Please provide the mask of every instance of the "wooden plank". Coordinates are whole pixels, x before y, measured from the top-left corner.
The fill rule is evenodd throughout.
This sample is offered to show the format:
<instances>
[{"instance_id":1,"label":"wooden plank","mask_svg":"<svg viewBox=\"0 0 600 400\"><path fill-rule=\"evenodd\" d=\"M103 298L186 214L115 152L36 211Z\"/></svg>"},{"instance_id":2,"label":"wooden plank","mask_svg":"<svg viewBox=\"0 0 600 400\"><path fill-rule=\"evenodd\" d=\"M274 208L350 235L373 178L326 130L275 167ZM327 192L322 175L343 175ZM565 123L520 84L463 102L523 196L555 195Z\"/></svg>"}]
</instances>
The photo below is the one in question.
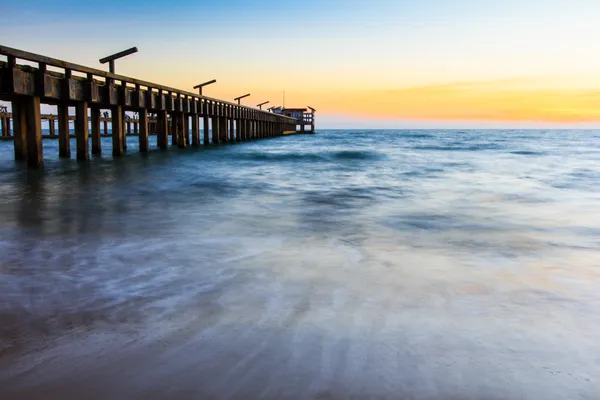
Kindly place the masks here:
<instances>
[{"instance_id":1,"label":"wooden plank","mask_svg":"<svg viewBox=\"0 0 600 400\"><path fill-rule=\"evenodd\" d=\"M58 104L58 119L59 141L59 158L71 158L70 143L69 120L68 109L68 104Z\"/></svg>"},{"instance_id":2,"label":"wooden plank","mask_svg":"<svg viewBox=\"0 0 600 400\"><path fill-rule=\"evenodd\" d=\"M77 146L77 154L76 156L77 160L84 161L89 159L89 135L88 112L88 102L78 102L76 105L76 115L75 126Z\"/></svg>"},{"instance_id":3,"label":"wooden plank","mask_svg":"<svg viewBox=\"0 0 600 400\"><path fill-rule=\"evenodd\" d=\"M34 168L38 168L43 166L42 130L41 126L40 97L36 96L32 97L27 97L24 102L26 129L26 153L28 166Z\"/></svg>"},{"instance_id":4,"label":"wooden plank","mask_svg":"<svg viewBox=\"0 0 600 400\"><path fill-rule=\"evenodd\" d=\"M91 125L92 147L92 155L101 155L101 110L97 107L91 107Z\"/></svg>"}]
</instances>

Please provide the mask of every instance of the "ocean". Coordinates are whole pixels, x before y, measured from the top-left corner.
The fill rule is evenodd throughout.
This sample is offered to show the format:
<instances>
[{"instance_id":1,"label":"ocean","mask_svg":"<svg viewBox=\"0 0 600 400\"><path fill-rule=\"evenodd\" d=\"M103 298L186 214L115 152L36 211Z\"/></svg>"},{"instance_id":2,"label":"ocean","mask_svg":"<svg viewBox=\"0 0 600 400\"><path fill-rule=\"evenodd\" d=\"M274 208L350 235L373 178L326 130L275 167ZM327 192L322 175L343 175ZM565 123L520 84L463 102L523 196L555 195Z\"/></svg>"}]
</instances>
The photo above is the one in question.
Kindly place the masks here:
<instances>
[{"instance_id":1,"label":"ocean","mask_svg":"<svg viewBox=\"0 0 600 400\"><path fill-rule=\"evenodd\" d=\"M129 153L117 161L111 158L111 138L103 138L103 156L86 163L58 160L58 141L44 140L45 169L33 172L13 161L12 143L0 141L0 399L128 398L269 399L599 399L600 383L600 132L561 130L320 130L316 135L299 135L229 145L138 154L136 138L128 137Z\"/></svg>"}]
</instances>

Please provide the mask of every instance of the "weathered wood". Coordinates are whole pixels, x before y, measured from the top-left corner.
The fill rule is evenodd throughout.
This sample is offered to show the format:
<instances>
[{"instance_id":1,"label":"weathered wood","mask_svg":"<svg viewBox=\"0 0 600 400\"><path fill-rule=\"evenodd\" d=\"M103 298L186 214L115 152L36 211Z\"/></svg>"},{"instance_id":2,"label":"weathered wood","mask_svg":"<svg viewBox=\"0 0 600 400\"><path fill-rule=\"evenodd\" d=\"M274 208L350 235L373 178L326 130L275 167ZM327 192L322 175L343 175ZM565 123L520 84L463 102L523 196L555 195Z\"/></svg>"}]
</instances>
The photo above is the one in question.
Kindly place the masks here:
<instances>
[{"instance_id":1,"label":"weathered wood","mask_svg":"<svg viewBox=\"0 0 600 400\"><path fill-rule=\"evenodd\" d=\"M178 142L178 133L177 129L178 125L178 118L176 114L177 113L171 113L171 128L170 126L171 132L171 144L172 146L176 146Z\"/></svg>"},{"instance_id":2,"label":"weathered wood","mask_svg":"<svg viewBox=\"0 0 600 400\"><path fill-rule=\"evenodd\" d=\"M187 134L186 129L186 118L184 112L175 112L174 117L177 121L176 128L177 146L181 148L186 148L186 138Z\"/></svg>"},{"instance_id":3,"label":"weathered wood","mask_svg":"<svg viewBox=\"0 0 600 400\"><path fill-rule=\"evenodd\" d=\"M123 155L123 116L123 110L122 106L115 106L111 109L111 113L112 137L112 151L113 157L117 157Z\"/></svg>"},{"instance_id":4,"label":"weathered wood","mask_svg":"<svg viewBox=\"0 0 600 400\"><path fill-rule=\"evenodd\" d=\"M166 110L159 110L157 113L157 141L158 147L162 150L167 150L168 146L168 119Z\"/></svg>"},{"instance_id":5,"label":"weathered wood","mask_svg":"<svg viewBox=\"0 0 600 400\"><path fill-rule=\"evenodd\" d=\"M106 135L108 135L109 131L108 133L108 120L105 119L103 122L103 133Z\"/></svg>"},{"instance_id":6,"label":"weathered wood","mask_svg":"<svg viewBox=\"0 0 600 400\"><path fill-rule=\"evenodd\" d=\"M38 168L43 166L42 130L41 126L40 97L35 96L33 97L28 97L23 101L26 127L26 154L28 166L34 168Z\"/></svg>"},{"instance_id":7,"label":"weathered wood","mask_svg":"<svg viewBox=\"0 0 600 400\"><path fill-rule=\"evenodd\" d=\"M92 147L92 155L101 155L101 110L97 107L91 107L91 125Z\"/></svg>"},{"instance_id":8,"label":"weathered wood","mask_svg":"<svg viewBox=\"0 0 600 400\"><path fill-rule=\"evenodd\" d=\"M9 137L10 135L8 128L8 123L9 117L3 117L2 116L1 121L2 137Z\"/></svg>"},{"instance_id":9,"label":"weathered wood","mask_svg":"<svg viewBox=\"0 0 600 400\"><path fill-rule=\"evenodd\" d=\"M236 141L241 141L241 119L237 119L236 121L235 138Z\"/></svg>"},{"instance_id":10,"label":"weathered wood","mask_svg":"<svg viewBox=\"0 0 600 400\"><path fill-rule=\"evenodd\" d=\"M123 153L126 153L128 149L127 148L127 139L125 123L126 113L124 109L123 107L123 109L121 118L122 122L121 139L122 149Z\"/></svg>"},{"instance_id":11,"label":"weathered wood","mask_svg":"<svg viewBox=\"0 0 600 400\"><path fill-rule=\"evenodd\" d=\"M78 102L75 107L76 111L75 129L77 145L77 154L76 156L77 160L84 161L89 159L89 135L88 112L88 102Z\"/></svg>"},{"instance_id":12,"label":"weathered wood","mask_svg":"<svg viewBox=\"0 0 600 400\"><path fill-rule=\"evenodd\" d=\"M70 143L69 120L68 109L68 105L64 104L59 104L57 108L58 108L58 119L59 141L59 158L71 158Z\"/></svg>"},{"instance_id":13,"label":"weathered wood","mask_svg":"<svg viewBox=\"0 0 600 400\"><path fill-rule=\"evenodd\" d=\"M49 132L50 136L55 136L55 126L53 117L48 119Z\"/></svg>"},{"instance_id":14,"label":"weathered wood","mask_svg":"<svg viewBox=\"0 0 600 400\"><path fill-rule=\"evenodd\" d=\"M199 121L199 115L197 114L193 114L191 115L192 137L192 143L191 141L192 146L198 146L200 143Z\"/></svg>"},{"instance_id":15,"label":"weathered wood","mask_svg":"<svg viewBox=\"0 0 600 400\"><path fill-rule=\"evenodd\" d=\"M219 121L219 117L213 116L212 119L211 123L212 122L211 126L212 130L212 141L215 145L219 143L219 130L220 132L219 126L220 122Z\"/></svg>"},{"instance_id":16,"label":"weathered wood","mask_svg":"<svg viewBox=\"0 0 600 400\"><path fill-rule=\"evenodd\" d=\"M148 140L149 129L148 124L148 111L145 109L141 109L139 112L139 152L147 152L149 147Z\"/></svg>"},{"instance_id":17,"label":"weathered wood","mask_svg":"<svg viewBox=\"0 0 600 400\"><path fill-rule=\"evenodd\" d=\"M210 140L209 135L210 134L209 117L205 114L203 117L203 144L206 146L210 144Z\"/></svg>"},{"instance_id":18,"label":"weathered wood","mask_svg":"<svg viewBox=\"0 0 600 400\"><path fill-rule=\"evenodd\" d=\"M24 98L18 98L12 101L13 128L14 132L13 136L15 160L25 160L27 155L26 140L26 131L27 131L25 106L23 102Z\"/></svg>"}]
</instances>

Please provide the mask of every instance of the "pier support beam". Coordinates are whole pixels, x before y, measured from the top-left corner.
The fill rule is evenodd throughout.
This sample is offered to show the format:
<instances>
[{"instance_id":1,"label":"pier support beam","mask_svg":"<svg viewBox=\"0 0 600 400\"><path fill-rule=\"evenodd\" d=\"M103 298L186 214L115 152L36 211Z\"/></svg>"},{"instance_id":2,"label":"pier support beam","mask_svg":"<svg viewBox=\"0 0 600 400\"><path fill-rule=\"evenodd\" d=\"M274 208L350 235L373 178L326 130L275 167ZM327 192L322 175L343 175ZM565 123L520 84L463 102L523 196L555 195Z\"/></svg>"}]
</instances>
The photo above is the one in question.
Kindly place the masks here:
<instances>
[{"instance_id":1,"label":"pier support beam","mask_svg":"<svg viewBox=\"0 0 600 400\"><path fill-rule=\"evenodd\" d=\"M169 128L167 112L166 110L159 110L157 114L157 141L158 147L162 150L167 150L168 146L168 130Z\"/></svg>"},{"instance_id":2,"label":"pier support beam","mask_svg":"<svg viewBox=\"0 0 600 400\"><path fill-rule=\"evenodd\" d=\"M178 122L178 118L177 113L173 112L171 114L171 123L170 127L171 133L171 144L172 146L176 146L178 142L178 138L177 140L178 134L177 128Z\"/></svg>"},{"instance_id":3,"label":"pier support beam","mask_svg":"<svg viewBox=\"0 0 600 400\"><path fill-rule=\"evenodd\" d=\"M127 152L127 135L125 129L126 114L125 110L121 107L122 110L121 115L122 125L121 136L122 152L125 153Z\"/></svg>"},{"instance_id":4,"label":"pier support beam","mask_svg":"<svg viewBox=\"0 0 600 400\"><path fill-rule=\"evenodd\" d=\"M193 114L191 115L192 137L192 143L191 141L192 146L196 147L200 145L200 141L199 120L199 115L197 114Z\"/></svg>"},{"instance_id":5,"label":"pier support beam","mask_svg":"<svg viewBox=\"0 0 600 400\"><path fill-rule=\"evenodd\" d=\"M89 159L89 135L88 112L88 102L78 102L76 106L76 117L75 124L77 147L77 160L84 161Z\"/></svg>"},{"instance_id":6,"label":"pier support beam","mask_svg":"<svg viewBox=\"0 0 600 400\"><path fill-rule=\"evenodd\" d=\"M1 123L2 137L6 137L10 136L8 129L8 125L7 122L9 119L9 117L7 116L0 119Z\"/></svg>"},{"instance_id":7,"label":"pier support beam","mask_svg":"<svg viewBox=\"0 0 600 400\"><path fill-rule=\"evenodd\" d=\"M13 140L15 160L21 161L26 159L27 152L26 143L26 132L27 132L25 104L23 99L19 98L12 101L12 110L14 131Z\"/></svg>"},{"instance_id":8,"label":"pier support beam","mask_svg":"<svg viewBox=\"0 0 600 400\"><path fill-rule=\"evenodd\" d=\"M242 122L241 124L241 119L237 119L236 122L236 126L235 133L236 141L241 141L241 128Z\"/></svg>"},{"instance_id":9,"label":"pier support beam","mask_svg":"<svg viewBox=\"0 0 600 400\"><path fill-rule=\"evenodd\" d=\"M212 117L212 141L215 145L219 143L219 130L220 132L219 125L219 117Z\"/></svg>"},{"instance_id":10,"label":"pier support beam","mask_svg":"<svg viewBox=\"0 0 600 400\"><path fill-rule=\"evenodd\" d=\"M42 135L41 120L40 101L40 97L28 97L24 102L26 129L27 148L26 152L27 158L28 167L38 168L43 166L43 158Z\"/></svg>"},{"instance_id":11,"label":"pier support beam","mask_svg":"<svg viewBox=\"0 0 600 400\"><path fill-rule=\"evenodd\" d=\"M111 110L112 140L112 144L113 148L112 151L113 157L118 157L123 155L123 115L124 115L122 106L114 106Z\"/></svg>"},{"instance_id":12,"label":"pier support beam","mask_svg":"<svg viewBox=\"0 0 600 400\"><path fill-rule=\"evenodd\" d=\"M178 147L182 148L186 147L187 138L189 130L187 130L187 125L186 120L187 118L184 113L178 112L173 114L173 119L177 121L174 127L176 127L175 132Z\"/></svg>"},{"instance_id":13,"label":"pier support beam","mask_svg":"<svg viewBox=\"0 0 600 400\"><path fill-rule=\"evenodd\" d=\"M209 119L208 115L205 114L203 117L203 144L207 147L210 143L209 131L210 129L209 123Z\"/></svg>"},{"instance_id":14,"label":"pier support beam","mask_svg":"<svg viewBox=\"0 0 600 400\"><path fill-rule=\"evenodd\" d=\"M55 127L54 120L53 118L48 118L49 135L54 137L56 135L55 131Z\"/></svg>"},{"instance_id":15,"label":"pier support beam","mask_svg":"<svg viewBox=\"0 0 600 400\"><path fill-rule=\"evenodd\" d=\"M99 107L91 107L91 125L92 147L92 155L101 155L101 113Z\"/></svg>"},{"instance_id":16,"label":"pier support beam","mask_svg":"<svg viewBox=\"0 0 600 400\"><path fill-rule=\"evenodd\" d=\"M147 152L149 147L148 138L149 133L148 118L148 113L147 109L140 109L139 112L139 152Z\"/></svg>"},{"instance_id":17,"label":"pier support beam","mask_svg":"<svg viewBox=\"0 0 600 400\"><path fill-rule=\"evenodd\" d=\"M59 158L71 158L70 144L69 121L68 109L68 105L64 104L60 104L57 108L58 108L58 120L59 142Z\"/></svg>"},{"instance_id":18,"label":"pier support beam","mask_svg":"<svg viewBox=\"0 0 600 400\"><path fill-rule=\"evenodd\" d=\"M227 121L225 117L220 117L219 120L219 125L220 123L219 130L219 138L221 143L226 142L227 142Z\"/></svg>"}]
</instances>

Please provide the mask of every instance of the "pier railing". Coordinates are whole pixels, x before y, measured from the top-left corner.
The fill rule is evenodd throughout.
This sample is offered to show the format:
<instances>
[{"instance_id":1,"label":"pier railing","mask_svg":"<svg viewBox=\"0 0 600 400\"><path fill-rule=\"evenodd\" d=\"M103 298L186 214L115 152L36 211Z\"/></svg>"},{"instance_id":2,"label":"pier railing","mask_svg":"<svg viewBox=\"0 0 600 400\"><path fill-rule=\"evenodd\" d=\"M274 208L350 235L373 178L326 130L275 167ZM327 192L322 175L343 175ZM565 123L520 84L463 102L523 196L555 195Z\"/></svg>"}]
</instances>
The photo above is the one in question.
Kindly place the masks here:
<instances>
[{"instance_id":1,"label":"pier railing","mask_svg":"<svg viewBox=\"0 0 600 400\"><path fill-rule=\"evenodd\" d=\"M89 159L88 142L91 121L92 154L101 154L100 133L101 110L111 110L113 156L121 156L127 149L125 127L125 111L134 111L139 114L139 151L148 151L148 112L155 114L158 148L167 149L169 129L172 133L172 143L185 148L190 142L189 136L191 123L191 145L200 145L200 118L204 124L204 144L229 142L277 136L295 129L296 119L166 86L52 58L0 45L0 55L6 56L6 61L0 61L0 100L11 102L14 134L15 159L27 159L30 166L39 168L43 163L40 104L58 105L59 153L61 157L70 157L68 134L68 106L75 106L75 129L77 140L77 160ZM17 59L37 63L37 67L18 64Z\"/></svg>"}]
</instances>

